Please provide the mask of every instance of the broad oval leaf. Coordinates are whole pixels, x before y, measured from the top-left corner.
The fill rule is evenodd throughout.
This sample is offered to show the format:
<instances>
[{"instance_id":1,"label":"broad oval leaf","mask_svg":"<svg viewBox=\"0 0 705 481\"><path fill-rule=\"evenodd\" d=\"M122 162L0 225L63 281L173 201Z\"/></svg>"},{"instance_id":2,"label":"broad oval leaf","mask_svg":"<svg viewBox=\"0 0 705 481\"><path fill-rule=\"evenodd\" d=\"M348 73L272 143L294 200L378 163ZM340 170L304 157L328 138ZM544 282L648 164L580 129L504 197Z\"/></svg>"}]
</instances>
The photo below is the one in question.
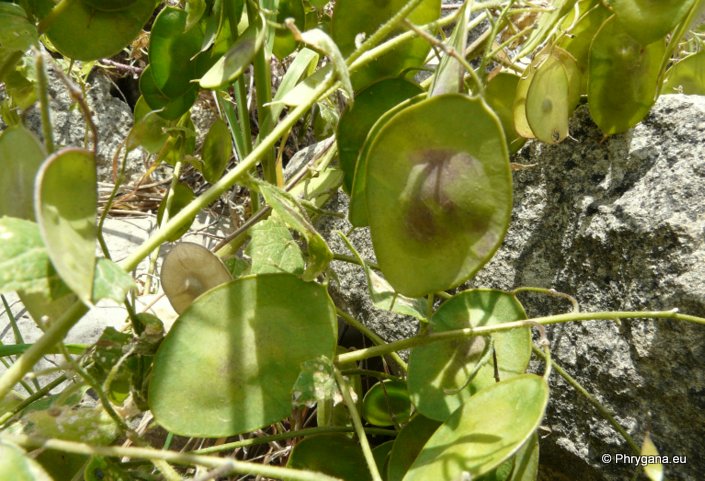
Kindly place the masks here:
<instances>
[{"instance_id":1,"label":"broad oval leaf","mask_svg":"<svg viewBox=\"0 0 705 481\"><path fill-rule=\"evenodd\" d=\"M367 174L366 199L372 240L382 272L395 290L409 297L420 297L426 294L455 287L469 278L490 258L501 242L508 225L512 203L511 180L506 142L499 121L483 101L455 94L448 94L427 99L401 111L385 124L374 139L367 154ZM460 125L452 129L447 128L447 118L459 119Z\"/></svg>"},{"instance_id":2,"label":"broad oval leaf","mask_svg":"<svg viewBox=\"0 0 705 481\"><path fill-rule=\"evenodd\" d=\"M140 91L146 103L151 109L155 110L160 117L169 120L174 120L179 118L189 110L195 101L199 90L195 84L183 94L176 97L169 97L162 92L157 85L153 75L151 65L148 65L143 71L139 83Z\"/></svg>"},{"instance_id":3,"label":"broad oval leaf","mask_svg":"<svg viewBox=\"0 0 705 481\"><path fill-rule=\"evenodd\" d=\"M387 473L387 481L401 481L428 440L440 425L438 421L432 420L419 414L414 417L408 424L401 429L395 440L390 456Z\"/></svg>"},{"instance_id":4,"label":"broad oval leaf","mask_svg":"<svg viewBox=\"0 0 705 481\"><path fill-rule=\"evenodd\" d=\"M35 176L46 155L43 147L34 134L21 125L17 125L8 128L0 134L0 182L0 216L5 215L30 220L35 219L33 201Z\"/></svg>"},{"instance_id":5,"label":"broad oval leaf","mask_svg":"<svg viewBox=\"0 0 705 481\"><path fill-rule=\"evenodd\" d=\"M336 343L336 322L335 309L324 287L314 283L308 283L291 274L266 274L241 278L212 289L201 296L182 313L160 346L155 359L149 390L149 405L157 421L167 429L180 435L213 437L228 436L253 430L281 420L291 413L291 392L303 362L320 356L333 357Z\"/></svg>"},{"instance_id":6,"label":"broad oval leaf","mask_svg":"<svg viewBox=\"0 0 705 481\"><path fill-rule=\"evenodd\" d=\"M681 60L677 63L667 72L666 81L661 93L666 94L680 93L688 95L705 95L705 51L700 51Z\"/></svg>"},{"instance_id":7,"label":"broad oval leaf","mask_svg":"<svg viewBox=\"0 0 705 481\"><path fill-rule=\"evenodd\" d=\"M614 16L605 21L593 40L590 52L588 83L588 103L592 118L604 133L608 135L624 132L642 120L654 103L658 92L658 78L660 73L661 63L665 53L665 43L663 39L645 46L630 36Z\"/></svg>"},{"instance_id":8,"label":"broad oval leaf","mask_svg":"<svg viewBox=\"0 0 705 481\"><path fill-rule=\"evenodd\" d=\"M470 479L474 479L494 469L520 449L536 430L544 414L549 395L549 388L544 378L531 374L525 374L492 385L478 392L448 418L430 438L405 477L403 481L453 481L469 475Z\"/></svg>"},{"instance_id":9,"label":"broad oval leaf","mask_svg":"<svg viewBox=\"0 0 705 481\"><path fill-rule=\"evenodd\" d=\"M266 30L263 26L265 21L260 16L257 21L249 26L222 57L216 61L214 65L203 75L199 82L202 88L211 89L216 89L232 82L242 75L252 61L264 42Z\"/></svg>"},{"instance_id":10,"label":"broad oval leaf","mask_svg":"<svg viewBox=\"0 0 705 481\"><path fill-rule=\"evenodd\" d=\"M52 479L46 472L39 463L29 456L16 446L0 441L0 479L18 481L52 481Z\"/></svg>"},{"instance_id":11,"label":"broad oval leaf","mask_svg":"<svg viewBox=\"0 0 705 481\"><path fill-rule=\"evenodd\" d=\"M54 46L64 55L73 59L87 61L115 55L135 38L152 14L154 10L154 0L137 0L127 8L117 11L101 11L92 7L84 0L78 0L65 3L65 8L58 13L51 23L46 33ZM41 17L45 16L54 8L54 2L39 2L39 13Z\"/></svg>"},{"instance_id":12,"label":"broad oval leaf","mask_svg":"<svg viewBox=\"0 0 705 481\"><path fill-rule=\"evenodd\" d=\"M247 247L246 252L252 260L250 273L254 274L287 272L298 275L303 275L305 264L301 250L284 222L277 215L272 215L267 219L256 224L249 231L251 240Z\"/></svg>"},{"instance_id":13,"label":"broad oval leaf","mask_svg":"<svg viewBox=\"0 0 705 481\"><path fill-rule=\"evenodd\" d=\"M442 341L414 348L409 356L408 384L412 402L422 414L432 419L444 421L476 392L484 387L494 383L494 366L492 358L496 356L500 380L523 374L528 366L531 354L531 336L528 327L492 334L492 346L495 356L489 356L489 362L481 366L477 366L488 343L483 336L450 341ZM523 308L513 295L498 290L478 289L460 293L444 303L430 319L431 332L440 332L471 327L490 326L527 318Z\"/></svg>"},{"instance_id":14,"label":"broad oval leaf","mask_svg":"<svg viewBox=\"0 0 705 481\"><path fill-rule=\"evenodd\" d=\"M402 424L409 420L411 413L411 404L405 381L384 380L373 385L367 392L363 400L362 411L362 415L370 424L378 426L389 426Z\"/></svg>"},{"instance_id":15,"label":"broad oval leaf","mask_svg":"<svg viewBox=\"0 0 705 481\"><path fill-rule=\"evenodd\" d=\"M197 77L196 63L191 60L200 50L204 35L198 27L185 31L188 14L183 10L168 6L160 12L155 21L150 34L150 41L149 54L151 73L156 86L164 95L170 98L180 97L193 88L191 80Z\"/></svg>"},{"instance_id":16,"label":"broad oval leaf","mask_svg":"<svg viewBox=\"0 0 705 481\"><path fill-rule=\"evenodd\" d=\"M336 137L339 154L340 164L344 174L344 187L348 193L352 191L353 181L359 154L366 139L376 121L385 113L401 102L422 93L423 89L418 84L402 78L390 78L374 83L357 94L354 103L341 116L338 124Z\"/></svg>"},{"instance_id":17,"label":"broad oval leaf","mask_svg":"<svg viewBox=\"0 0 705 481\"><path fill-rule=\"evenodd\" d=\"M203 142L202 152L203 168L203 175L208 182L214 183L220 179L223 174L232 155L233 151L232 140L228 126L223 120L219 118L211 126Z\"/></svg>"},{"instance_id":18,"label":"broad oval leaf","mask_svg":"<svg viewBox=\"0 0 705 481\"><path fill-rule=\"evenodd\" d=\"M296 445L292 451L287 464L288 468L302 469L324 473L344 481L366 481L372 479L359 443L341 434L323 434L305 438Z\"/></svg>"},{"instance_id":19,"label":"broad oval leaf","mask_svg":"<svg viewBox=\"0 0 705 481\"><path fill-rule=\"evenodd\" d=\"M619 21L630 35L644 45L648 44L663 38L682 20L693 6L695 0L606 0L614 11Z\"/></svg>"},{"instance_id":20,"label":"broad oval leaf","mask_svg":"<svg viewBox=\"0 0 705 481\"><path fill-rule=\"evenodd\" d=\"M93 280L96 261L95 255L97 198L95 158L90 151L72 148L66 148L48 158L41 168L36 179L35 196L35 213L49 257L56 270L63 280L82 301L90 303L92 298Z\"/></svg>"},{"instance_id":21,"label":"broad oval leaf","mask_svg":"<svg viewBox=\"0 0 705 481\"><path fill-rule=\"evenodd\" d=\"M277 15L276 19L277 23L282 24L289 18L293 18L295 24L299 30L305 29L305 9L302 0L279 0ZM297 42L288 28L276 29L273 42L272 51L277 58L282 59L295 51L297 46Z\"/></svg>"},{"instance_id":22,"label":"broad oval leaf","mask_svg":"<svg viewBox=\"0 0 705 481\"><path fill-rule=\"evenodd\" d=\"M520 78L516 75L506 72L501 72L489 80L484 91L484 97L488 104L497 115L503 128L510 154L516 153L522 147L525 142L524 138L520 136L515 127L514 122L513 104L516 96L517 88Z\"/></svg>"},{"instance_id":23,"label":"broad oval leaf","mask_svg":"<svg viewBox=\"0 0 705 481\"><path fill-rule=\"evenodd\" d=\"M400 10L408 2L404 0L386 0L382 2L378 0L337 0L334 7L332 23L332 37L344 56L351 54L356 48L356 41L361 37L371 36L378 28ZM422 37L416 37L375 60L351 75L352 84L356 91L360 89L381 78L396 76L408 69L423 66L431 45ZM417 25L429 23L437 19L440 15L441 0L422 0L406 19ZM400 33L398 29L394 34Z\"/></svg>"},{"instance_id":24,"label":"broad oval leaf","mask_svg":"<svg viewBox=\"0 0 705 481\"><path fill-rule=\"evenodd\" d=\"M221 260L206 248L198 244L186 242L182 242L174 246L168 253L163 262L160 274L160 279L165 293L175 311L181 313L199 296L208 290L232 280L230 273Z\"/></svg>"}]
</instances>

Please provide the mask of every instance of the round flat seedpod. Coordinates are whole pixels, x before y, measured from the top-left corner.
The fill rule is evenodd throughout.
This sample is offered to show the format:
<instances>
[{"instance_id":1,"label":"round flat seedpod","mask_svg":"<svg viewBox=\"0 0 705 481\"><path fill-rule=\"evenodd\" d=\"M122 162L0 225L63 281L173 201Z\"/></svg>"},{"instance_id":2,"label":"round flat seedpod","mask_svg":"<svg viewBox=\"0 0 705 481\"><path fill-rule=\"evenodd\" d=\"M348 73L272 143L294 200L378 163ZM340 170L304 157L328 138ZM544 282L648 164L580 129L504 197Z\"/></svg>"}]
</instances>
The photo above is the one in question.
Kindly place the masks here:
<instances>
[{"instance_id":1,"label":"round flat seedpod","mask_svg":"<svg viewBox=\"0 0 705 481\"><path fill-rule=\"evenodd\" d=\"M490 258L501 242L510 219L512 186L506 142L499 120L481 99L472 99L460 94L447 94L426 99L398 112L379 131L367 153L367 173L366 200L372 240L381 269L388 281L400 293L412 298L454 287L468 279ZM448 127L449 118L454 120L453 128Z\"/></svg>"},{"instance_id":2,"label":"round flat seedpod","mask_svg":"<svg viewBox=\"0 0 705 481\"><path fill-rule=\"evenodd\" d=\"M365 395L363 400L362 413L364 417L370 424L378 426L390 426L405 423L409 418L411 414L411 404L405 381L400 381L384 380L373 385Z\"/></svg>"},{"instance_id":3,"label":"round flat seedpod","mask_svg":"<svg viewBox=\"0 0 705 481\"><path fill-rule=\"evenodd\" d=\"M535 71L533 64L528 66L518 81L513 106L513 118L514 128L520 136L527 139L534 138L535 136L529 125L526 115L526 106L527 96ZM541 59L538 55L535 61Z\"/></svg>"},{"instance_id":4,"label":"round flat seedpod","mask_svg":"<svg viewBox=\"0 0 705 481\"><path fill-rule=\"evenodd\" d=\"M163 289L172 306L177 313L181 313L200 295L210 289L231 280L232 276L220 259L204 247L198 244L184 242L174 246L163 261L160 277Z\"/></svg>"},{"instance_id":5,"label":"round flat seedpod","mask_svg":"<svg viewBox=\"0 0 705 481\"><path fill-rule=\"evenodd\" d=\"M682 20L694 4L694 0L607 0L607 4L613 9L619 21L630 35L644 45L648 44L663 38Z\"/></svg>"},{"instance_id":6,"label":"round flat seedpod","mask_svg":"<svg viewBox=\"0 0 705 481\"><path fill-rule=\"evenodd\" d=\"M570 96L569 80L564 62L556 55L549 55L543 63L537 68L527 92L526 103L526 118L532 131L537 138L543 142L551 144L559 143L569 135L568 126L569 117L571 112L569 108Z\"/></svg>"},{"instance_id":7,"label":"round flat seedpod","mask_svg":"<svg viewBox=\"0 0 705 481\"><path fill-rule=\"evenodd\" d=\"M513 104L515 98L520 77L511 73L505 72L501 72L489 80L486 86L484 94L484 98L497 115L502 125L507 141L509 152L513 154L517 152L525 142L524 138L520 136L515 127L514 122Z\"/></svg>"},{"instance_id":8,"label":"round flat seedpod","mask_svg":"<svg viewBox=\"0 0 705 481\"><path fill-rule=\"evenodd\" d=\"M665 51L665 43L663 39L645 46L633 38L613 16L605 21L593 40L590 50L588 81L588 101L590 113L594 121L606 135L610 135L623 132L634 126L643 119L655 101L659 85L658 80Z\"/></svg>"}]
</instances>

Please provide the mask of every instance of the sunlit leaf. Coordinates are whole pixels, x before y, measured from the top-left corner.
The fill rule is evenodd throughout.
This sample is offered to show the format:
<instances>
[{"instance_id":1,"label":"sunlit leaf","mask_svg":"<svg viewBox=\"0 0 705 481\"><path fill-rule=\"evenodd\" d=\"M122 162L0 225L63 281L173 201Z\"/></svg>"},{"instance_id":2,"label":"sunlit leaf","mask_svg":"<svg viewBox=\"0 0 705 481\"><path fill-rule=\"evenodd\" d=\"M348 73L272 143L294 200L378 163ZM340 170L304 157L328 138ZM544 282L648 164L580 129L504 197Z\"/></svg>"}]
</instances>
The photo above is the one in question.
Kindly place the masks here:
<instances>
[{"instance_id":1,"label":"sunlit leaf","mask_svg":"<svg viewBox=\"0 0 705 481\"><path fill-rule=\"evenodd\" d=\"M681 60L671 67L668 71L666 77L666 81L661 93L666 94L680 93L688 95L705 95L705 51L700 51Z\"/></svg>"},{"instance_id":2,"label":"sunlit leaf","mask_svg":"<svg viewBox=\"0 0 705 481\"><path fill-rule=\"evenodd\" d=\"M410 297L420 297L430 293L455 287L473 275L493 254L501 242L509 222L511 207L511 179L505 138L498 120L482 100L453 94L430 98L404 109L392 117L376 135L367 154L367 179L366 196L371 236L380 267L389 283L399 292ZM474 119L449 130L446 123L447 118Z\"/></svg>"},{"instance_id":3,"label":"sunlit leaf","mask_svg":"<svg viewBox=\"0 0 705 481\"><path fill-rule=\"evenodd\" d=\"M218 437L250 431L280 420L291 413L291 392L303 362L320 356L333 357L336 343L336 323L335 310L324 286L305 282L291 274L266 274L241 278L212 289L201 296L183 312L163 341L156 356L149 391L149 405L157 421L167 429L180 435Z\"/></svg>"},{"instance_id":4,"label":"sunlit leaf","mask_svg":"<svg viewBox=\"0 0 705 481\"><path fill-rule=\"evenodd\" d=\"M335 75L342 85L343 90L347 93L348 98L352 99L354 95L349 72L344 58L338 46L329 35L320 29L313 29L302 33L300 38L302 42L323 53L330 59L333 69Z\"/></svg>"},{"instance_id":5,"label":"sunlit leaf","mask_svg":"<svg viewBox=\"0 0 705 481\"><path fill-rule=\"evenodd\" d=\"M462 93L465 87L463 79L465 71L465 67L455 58L447 53L444 53L436 70L429 92L429 96L433 96L454 93ZM467 43L468 33L468 23L470 19L471 11L467 2L464 2L458 15L458 20L454 29L447 43L450 49L457 53L465 52Z\"/></svg>"},{"instance_id":6,"label":"sunlit leaf","mask_svg":"<svg viewBox=\"0 0 705 481\"><path fill-rule=\"evenodd\" d=\"M22 450L15 446L0 441L0 479L16 481L53 481L40 464L35 461L32 457L26 455Z\"/></svg>"},{"instance_id":7,"label":"sunlit leaf","mask_svg":"<svg viewBox=\"0 0 705 481\"><path fill-rule=\"evenodd\" d=\"M284 222L273 216L268 219L257 224L250 231L251 241L246 251L252 260L251 273L255 274L287 272L298 275L302 275L304 271L304 260L300 249Z\"/></svg>"},{"instance_id":8,"label":"sunlit leaf","mask_svg":"<svg viewBox=\"0 0 705 481\"><path fill-rule=\"evenodd\" d=\"M531 336L528 328L522 328L491 335L494 354L485 365L475 366L482 358L489 341L483 337L475 337L458 340L439 342L413 348L409 358L409 389L412 401L419 411L429 418L444 421L476 392L480 389L495 382L493 356L497 359L500 380L504 380L525 372L531 356ZM431 332L442 332L450 330L493 325L524 319L526 315L521 305L514 296L500 291L479 289L462 292L444 303L430 319Z\"/></svg>"},{"instance_id":9,"label":"sunlit leaf","mask_svg":"<svg viewBox=\"0 0 705 481\"><path fill-rule=\"evenodd\" d=\"M35 211L41 234L48 254L54 267L63 280L82 301L91 303L95 263L97 194L96 189L96 161L92 153L84 150L70 148L58 152L49 157L42 166L36 179L35 198Z\"/></svg>"},{"instance_id":10,"label":"sunlit leaf","mask_svg":"<svg viewBox=\"0 0 705 481\"><path fill-rule=\"evenodd\" d=\"M297 444L291 452L287 466L291 468L303 469L320 472L347 481L366 481L372 479L359 443L343 435L337 434L323 434L306 438Z\"/></svg>"},{"instance_id":11,"label":"sunlit leaf","mask_svg":"<svg viewBox=\"0 0 705 481\"><path fill-rule=\"evenodd\" d=\"M429 480L452 481L466 477L474 479L494 469L520 449L536 430L544 414L549 395L548 385L544 379L532 374L525 374L492 385L478 392L459 408L431 436L405 477L403 481L425 481Z\"/></svg>"},{"instance_id":12,"label":"sunlit leaf","mask_svg":"<svg viewBox=\"0 0 705 481\"><path fill-rule=\"evenodd\" d=\"M661 462L648 462L644 467L644 471L650 481L662 481L664 478L664 469ZM647 433L644 438L640 455L647 458L647 460L658 459L659 455L658 449L653 442L650 435Z\"/></svg>"},{"instance_id":13,"label":"sunlit leaf","mask_svg":"<svg viewBox=\"0 0 705 481\"><path fill-rule=\"evenodd\" d=\"M103 299L110 299L119 303L123 302L126 296L130 290L136 287L132 276L126 272L114 262L108 259L100 258L96 262L93 290L93 303Z\"/></svg>"},{"instance_id":14,"label":"sunlit leaf","mask_svg":"<svg viewBox=\"0 0 705 481\"><path fill-rule=\"evenodd\" d=\"M610 135L623 132L634 126L643 119L655 101L659 87L658 81L661 65L665 52L665 43L663 39L644 46L630 36L614 16L605 21L593 40L590 52L588 83L588 102L591 116L595 122L606 135Z\"/></svg>"},{"instance_id":15,"label":"sunlit leaf","mask_svg":"<svg viewBox=\"0 0 705 481\"><path fill-rule=\"evenodd\" d=\"M21 125L6 128L0 135L0 183L0 216L4 215L31 220L35 218L33 202L35 176L46 155L44 149L34 134Z\"/></svg>"}]
</instances>

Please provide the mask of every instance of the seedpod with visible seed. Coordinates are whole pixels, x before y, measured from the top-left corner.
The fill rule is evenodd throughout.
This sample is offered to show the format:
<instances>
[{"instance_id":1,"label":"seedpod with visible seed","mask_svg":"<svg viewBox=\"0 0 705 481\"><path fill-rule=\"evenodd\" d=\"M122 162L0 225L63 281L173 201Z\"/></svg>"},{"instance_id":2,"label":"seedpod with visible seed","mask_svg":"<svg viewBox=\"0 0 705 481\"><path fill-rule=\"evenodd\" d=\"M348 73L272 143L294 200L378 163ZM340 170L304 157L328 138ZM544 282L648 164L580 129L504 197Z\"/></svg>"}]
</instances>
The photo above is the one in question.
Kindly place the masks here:
<instances>
[{"instance_id":1,"label":"seedpod with visible seed","mask_svg":"<svg viewBox=\"0 0 705 481\"><path fill-rule=\"evenodd\" d=\"M185 243L175 245L165 258L163 263L160 276L163 289L172 306L177 313L181 314L198 296L216 286L232 280L232 276L220 259L203 246L193 243Z\"/></svg>"}]
</instances>

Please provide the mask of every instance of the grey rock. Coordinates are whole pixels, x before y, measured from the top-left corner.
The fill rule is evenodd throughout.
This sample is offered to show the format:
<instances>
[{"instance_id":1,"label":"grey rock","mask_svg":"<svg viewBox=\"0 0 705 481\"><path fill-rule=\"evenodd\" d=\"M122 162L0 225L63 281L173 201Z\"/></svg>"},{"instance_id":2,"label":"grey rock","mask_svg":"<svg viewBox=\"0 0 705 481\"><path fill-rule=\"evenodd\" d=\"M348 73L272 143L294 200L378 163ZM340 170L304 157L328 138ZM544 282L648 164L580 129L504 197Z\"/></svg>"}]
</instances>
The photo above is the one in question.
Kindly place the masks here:
<instances>
[{"instance_id":1,"label":"grey rock","mask_svg":"<svg viewBox=\"0 0 705 481\"><path fill-rule=\"evenodd\" d=\"M535 166L514 173L515 195L512 223L501 248L491 262L467 285L507 289L530 286L555 289L576 297L583 311L620 310L661 310L675 308L694 315L705 316L705 164L705 98L674 95L661 97L646 119L630 132L605 139L590 119L587 106L579 107L570 126L574 140L554 146L529 142L514 161ZM605 321L556 325L547 329L552 353L557 361L606 407L639 444L648 431L662 454L687 456L687 464L665 466L668 480L696 480L705 470L705 361L705 327L673 321L630 320L620 323ZM633 454L624 441L585 399L554 373L551 379L552 395L544 425L548 429L542 441L541 479L603 481L629 480L637 467L632 463L614 463L616 454ZM332 266L338 278L330 287L334 298L388 341L413 334L418 327L415 321L376 310L368 300L364 275L359 267L335 261ZM531 317L569 311L569 303L543 295L520 295ZM365 258L375 259L367 230L356 228L349 236ZM332 231L351 229L347 222L327 221L322 226L336 252L348 253ZM328 208L346 210L346 197L340 196ZM612 454L613 463L602 463L601 454Z\"/></svg>"}]
</instances>

